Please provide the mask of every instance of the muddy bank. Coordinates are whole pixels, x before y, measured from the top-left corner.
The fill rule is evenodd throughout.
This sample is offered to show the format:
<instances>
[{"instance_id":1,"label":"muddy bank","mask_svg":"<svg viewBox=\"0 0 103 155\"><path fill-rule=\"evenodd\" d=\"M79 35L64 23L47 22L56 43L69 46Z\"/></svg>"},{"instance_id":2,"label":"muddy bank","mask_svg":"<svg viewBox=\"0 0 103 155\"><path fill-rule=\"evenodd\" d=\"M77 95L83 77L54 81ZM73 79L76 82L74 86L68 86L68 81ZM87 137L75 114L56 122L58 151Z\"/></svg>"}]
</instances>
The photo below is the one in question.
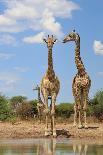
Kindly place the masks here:
<instances>
[{"instance_id":1,"label":"muddy bank","mask_svg":"<svg viewBox=\"0 0 103 155\"><path fill-rule=\"evenodd\" d=\"M37 122L25 121L21 121L23 122L17 122L13 124L10 122L0 122L0 138L39 138L44 137L44 133L45 125L46 124L35 121ZM60 124L56 124L57 134L57 138L66 138L81 139L83 138L92 140L93 139L103 139L103 124L98 123L88 124L89 129L79 129L75 127L72 126L72 124L62 123L58 123Z\"/></svg>"}]
</instances>

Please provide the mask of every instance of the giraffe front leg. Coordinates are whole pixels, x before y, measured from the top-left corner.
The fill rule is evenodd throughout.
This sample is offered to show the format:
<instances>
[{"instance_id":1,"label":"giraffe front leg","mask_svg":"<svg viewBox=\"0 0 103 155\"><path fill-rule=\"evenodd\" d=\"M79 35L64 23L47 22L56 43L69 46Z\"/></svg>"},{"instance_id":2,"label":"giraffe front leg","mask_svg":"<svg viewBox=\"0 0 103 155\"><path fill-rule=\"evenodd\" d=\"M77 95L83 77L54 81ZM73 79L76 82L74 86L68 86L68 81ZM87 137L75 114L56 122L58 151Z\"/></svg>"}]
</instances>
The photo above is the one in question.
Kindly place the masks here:
<instances>
[{"instance_id":1,"label":"giraffe front leg","mask_svg":"<svg viewBox=\"0 0 103 155\"><path fill-rule=\"evenodd\" d=\"M88 99L88 95L85 91L84 94L84 98L83 102L84 106L83 104L84 117L84 128L88 128L87 123L87 105Z\"/></svg>"},{"instance_id":2,"label":"giraffe front leg","mask_svg":"<svg viewBox=\"0 0 103 155\"><path fill-rule=\"evenodd\" d=\"M83 126L82 127L81 116L81 105L79 103L78 107L79 115L79 123L78 127L80 130Z\"/></svg>"},{"instance_id":3,"label":"giraffe front leg","mask_svg":"<svg viewBox=\"0 0 103 155\"><path fill-rule=\"evenodd\" d=\"M73 127L76 127L77 123L76 124L77 114L77 107L75 103L74 108L74 120Z\"/></svg>"},{"instance_id":4,"label":"giraffe front leg","mask_svg":"<svg viewBox=\"0 0 103 155\"><path fill-rule=\"evenodd\" d=\"M86 102L85 100L85 104L83 108L84 112L84 128L88 128L87 121L87 109Z\"/></svg>"},{"instance_id":5,"label":"giraffe front leg","mask_svg":"<svg viewBox=\"0 0 103 155\"><path fill-rule=\"evenodd\" d=\"M55 93L52 97L52 102L51 107L52 105L51 110L51 118L52 124L51 128L53 137L56 137L57 133L56 135L55 122L55 105L56 99L56 95Z\"/></svg>"},{"instance_id":6,"label":"giraffe front leg","mask_svg":"<svg viewBox=\"0 0 103 155\"><path fill-rule=\"evenodd\" d=\"M46 120L45 124L46 122L45 129L45 136L48 136L49 135L48 122L48 116L49 112L48 105L48 96L46 96L45 99L45 107L44 111L45 115L45 122Z\"/></svg>"}]
</instances>

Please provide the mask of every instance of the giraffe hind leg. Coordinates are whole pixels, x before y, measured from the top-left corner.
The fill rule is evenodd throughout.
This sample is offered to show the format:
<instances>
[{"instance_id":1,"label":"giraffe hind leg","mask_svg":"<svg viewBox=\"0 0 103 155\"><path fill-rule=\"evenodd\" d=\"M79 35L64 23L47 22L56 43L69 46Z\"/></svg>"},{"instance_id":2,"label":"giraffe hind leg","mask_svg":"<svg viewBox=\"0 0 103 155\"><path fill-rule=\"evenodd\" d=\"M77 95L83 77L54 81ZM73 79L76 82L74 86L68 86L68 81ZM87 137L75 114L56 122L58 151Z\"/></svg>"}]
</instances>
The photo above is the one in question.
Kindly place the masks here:
<instances>
[{"instance_id":1,"label":"giraffe hind leg","mask_svg":"<svg viewBox=\"0 0 103 155\"><path fill-rule=\"evenodd\" d=\"M82 110L81 103L81 92L82 91L78 90L75 96L75 105L78 106L74 108L74 124L76 122L77 112L79 115L79 119L78 117L79 121L78 128L80 129L84 126L82 126L81 113L81 108Z\"/></svg>"},{"instance_id":2,"label":"giraffe hind leg","mask_svg":"<svg viewBox=\"0 0 103 155\"><path fill-rule=\"evenodd\" d=\"M87 110L88 96L88 91L84 90L83 95L83 104L84 118L84 128L88 128L87 123Z\"/></svg>"},{"instance_id":3,"label":"giraffe hind leg","mask_svg":"<svg viewBox=\"0 0 103 155\"><path fill-rule=\"evenodd\" d=\"M55 126L55 104L56 100L56 96L55 92L52 96L52 102L51 106L52 104L51 109L51 114L52 128L52 133L53 137L56 137L57 136Z\"/></svg>"}]
</instances>

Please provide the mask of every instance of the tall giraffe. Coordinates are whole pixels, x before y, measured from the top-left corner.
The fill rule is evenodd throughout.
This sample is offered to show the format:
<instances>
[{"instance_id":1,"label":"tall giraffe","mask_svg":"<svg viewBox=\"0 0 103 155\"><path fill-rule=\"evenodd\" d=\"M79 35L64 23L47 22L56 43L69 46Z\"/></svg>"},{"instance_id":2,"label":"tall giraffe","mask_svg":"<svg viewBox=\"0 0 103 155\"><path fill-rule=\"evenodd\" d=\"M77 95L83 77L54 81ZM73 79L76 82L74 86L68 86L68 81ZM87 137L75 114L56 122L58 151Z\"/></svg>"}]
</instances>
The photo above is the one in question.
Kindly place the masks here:
<instances>
[{"instance_id":1,"label":"tall giraffe","mask_svg":"<svg viewBox=\"0 0 103 155\"><path fill-rule=\"evenodd\" d=\"M69 42L70 41L74 41L76 45L75 52L75 62L78 72L74 78L73 80L72 87L73 95L75 100L74 111L74 126L76 126L77 111L79 114L79 124L78 128L82 128L83 126L81 116L82 108L84 112L84 127L87 128L86 116L86 112L87 108L88 98L89 90L91 85L91 81L90 78L85 70L85 68L81 59L80 54L80 38L79 34L75 32L75 30L69 34L64 38L63 43Z\"/></svg>"},{"instance_id":2,"label":"tall giraffe","mask_svg":"<svg viewBox=\"0 0 103 155\"><path fill-rule=\"evenodd\" d=\"M48 103L48 98L50 95L52 103L51 106L50 110L52 126L51 127L52 135L55 136L56 136L55 121L54 123L55 108L56 98L59 92L60 87L60 83L56 75L55 74L53 67L52 51L53 46L56 41L56 40L53 36L53 34L51 38L48 34L48 36L47 39L43 39L46 44L47 44L48 52L48 68L45 75L42 80L41 82L40 89L41 87L41 92L43 96L44 100L45 107L46 123L45 132L45 136L49 135L48 122L48 116L49 112Z\"/></svg>"},{"instance_id":3,"label":"tall giraffe","mask_svg":"<svg viewBox=\"0 0 103 155\"><path fill-rule=\"evenodd\" d=\"M32 89L38 91L38 100L37 104L38 116L41 123L41 118L44 108L44 104L41 98L40 91L40 86L37 85L35 88Z\"/></svg>"}]
</instances>

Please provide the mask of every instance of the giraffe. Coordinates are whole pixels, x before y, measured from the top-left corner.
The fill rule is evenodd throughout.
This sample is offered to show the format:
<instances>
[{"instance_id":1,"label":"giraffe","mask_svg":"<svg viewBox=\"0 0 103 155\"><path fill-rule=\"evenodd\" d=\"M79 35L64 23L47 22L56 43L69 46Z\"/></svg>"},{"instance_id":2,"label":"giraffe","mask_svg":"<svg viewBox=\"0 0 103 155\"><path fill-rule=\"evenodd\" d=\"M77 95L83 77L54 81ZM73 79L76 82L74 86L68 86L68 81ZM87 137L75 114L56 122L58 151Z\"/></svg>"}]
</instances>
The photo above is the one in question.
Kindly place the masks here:
<instances>
[{"instance_id":1,"label":"giraffe","mask_svg":"<svg viewBox=\"0 0 103 155\"><path fill-rule=\"evenodd\" d=\"M41 92L44 100L45 108L45 114L46 118L45 119L46 123L45 130L45 136L48 136L49 135L48 122L48 116L49 112L48 103L48 97L51 97L51 101L52 101L50 110L51 120L52 124L51 122L51 130L52 134L55 138L56 134L56 132L54 119L55 111L55 105L57 96L59 92L60 87L60 83L58 78L55 74L53 67L52 51L53 46L57 39L55 39L53 35L51 37L48 35L47 39L43 39L43 41L47 44L48 52L48 68L45 75L44 76L41 82L40 89L41 87Z\"/></svg>"},{"instance_id":2,"label":"giraffe","mask_svg":"<svg viewBox=\"0 0 103 155\"><path fill-rule=\"evenodd\" d=\"M38 92L38 99L37 106L38 116L41 123L41 119L43 112L44 108L44 104L41 98L40 91L40 86L37 85L34 89L33 87L33 90L37 90Z\"/></svg>"},{"instance_id":3,"label":"giraffe","mask_svg":"<svg viewBox=\"0 0 103 155\"><path fill-rule=\"evenodd\" d=\"M75 63L78 71L76 75L73 80L72 86L72 90L75 101L74 110L74 125L72 126L76 126L77 125L76 121L77 115L77 111L79 114L79 123L78 128L82 128L83 126L83 120L81 118L82 114L81 113L83 109L84 121L84 128L88 128L86 119L86 115L88 99L89 90L91 85L91 81L90 78L85 70L85 68L80 56L80 38L79 34L75 32L75 30L70 33L64 38L63 43L65 43L70 41L74 41L76 45L75 52Z\"/></svg>"}]
</instances>

